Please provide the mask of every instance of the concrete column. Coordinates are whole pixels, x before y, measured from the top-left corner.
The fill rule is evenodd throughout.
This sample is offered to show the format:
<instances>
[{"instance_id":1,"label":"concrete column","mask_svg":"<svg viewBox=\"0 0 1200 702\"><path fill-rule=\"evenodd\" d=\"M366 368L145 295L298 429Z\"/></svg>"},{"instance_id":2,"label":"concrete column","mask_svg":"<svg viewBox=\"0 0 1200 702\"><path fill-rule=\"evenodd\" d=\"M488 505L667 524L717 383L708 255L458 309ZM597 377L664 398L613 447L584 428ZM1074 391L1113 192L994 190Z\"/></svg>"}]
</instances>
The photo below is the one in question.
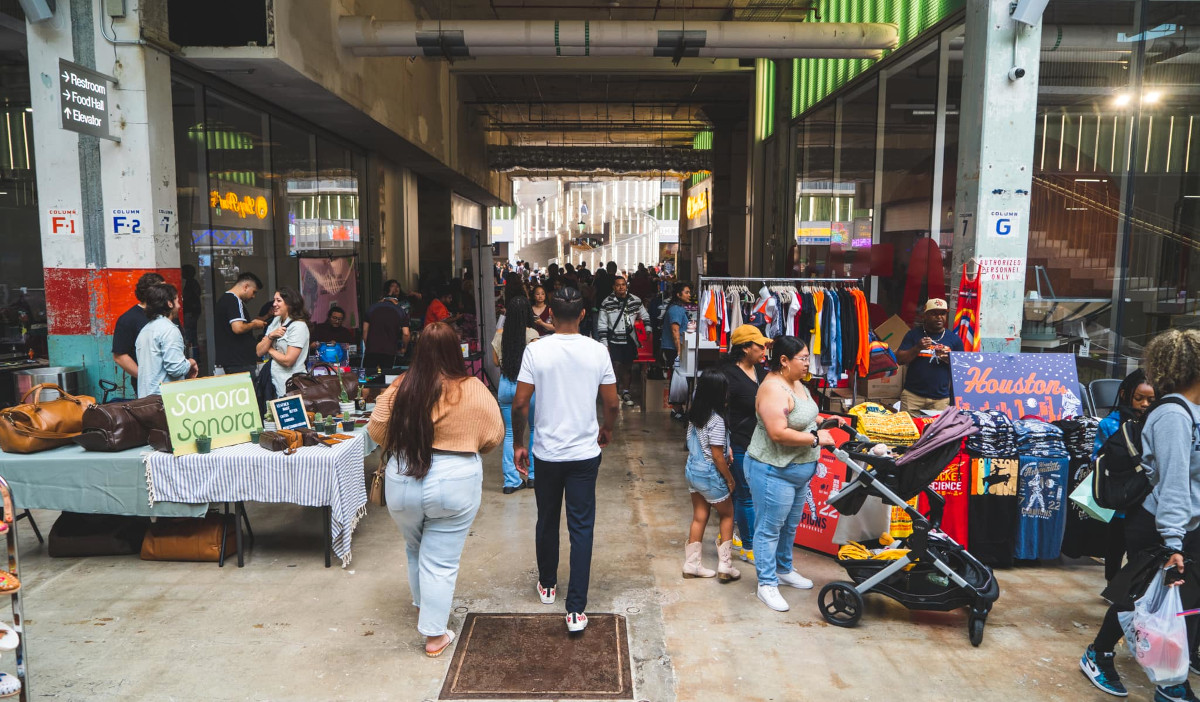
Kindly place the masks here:
<instances>
[{"instance_id":1,"label":"concrete column","mask_svg":"<svg viewBox=\"0 0 1200 702\"><path fill-rule=\"evenodd\" d=\"M95 392L99 379L117 379L118 370L111 358L111 337L117 317L135 303L133 286L142 273L154 270L180 288L172 109L169 57L140 41L144 29L137 5L133 3L126 18L101 22L100 3L84 0L61 1L52 20L26 26L41 220L41 234L48 320L50 362L54 364L86 367L85 387ZM59 88L59 58L70 60L117 79L108 89L110 132L119 142L76 133L61 128L63 101ZM125 218L114 226L115 209Z\"/></svg>"},{"instance_id":2,"label":"concrete column","mask_svg":"<svg viewBox=\"0 0 1200 702\"><path fill-rule=\"evenodd\" d=\"M1038 83L1041 24L1031 27L1013 21L1009 14L1010 0L974 0L967 4L959 145L959 175L955 210L959 213L954 245L954 265L950 278L957 283L962 265L973 259L1008 259L1024 271L1027 250ZM984 351L1019 351L1025 277L1020 273L982 282L980 334Z\"/></svg>"},{"instance_id":3,"label":"concrete column","mask_svg":"<svg viewBox=\"0 0 1200 702\"><path fill-rule=\"evenodd\" d=\"M712 194L710 241L693 241L693 257L706 254L706 276L744 275L750 270L751 212L751 142L753 137L748 128L748 116L745 110L730 110L723 107L713 108L705 107L705 113L714 122Z\"/></svg>"}]
</instances>

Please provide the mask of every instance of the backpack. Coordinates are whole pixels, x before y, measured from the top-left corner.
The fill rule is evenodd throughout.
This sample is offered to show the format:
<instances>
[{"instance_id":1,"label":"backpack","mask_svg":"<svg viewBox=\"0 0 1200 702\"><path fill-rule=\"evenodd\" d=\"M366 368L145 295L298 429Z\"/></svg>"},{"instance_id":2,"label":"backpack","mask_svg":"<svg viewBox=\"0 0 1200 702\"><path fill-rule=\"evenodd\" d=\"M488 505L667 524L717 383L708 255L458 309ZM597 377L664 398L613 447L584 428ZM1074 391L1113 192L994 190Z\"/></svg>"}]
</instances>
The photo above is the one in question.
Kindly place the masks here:
<instances>
[{"instance_id":1,"label":"backpack","mask_svg":"<svg viewBox=\"0 0 1200 702\"><path fill-rule=\"evenodd\" d=\"M1152 489L1143 459L1142 431L1149 416L1155 409L1166 404L1176 404L1192 412L1183 399L1167 396L1151 407L1141 419L1127 421L1103 443L1092 463L1093 480L1092 485L1093 498L1100 507L1116 510L1128 510L1139 506ZM1193 416L1193 433L1197 425Z\"/></svg>"}]
</instances>

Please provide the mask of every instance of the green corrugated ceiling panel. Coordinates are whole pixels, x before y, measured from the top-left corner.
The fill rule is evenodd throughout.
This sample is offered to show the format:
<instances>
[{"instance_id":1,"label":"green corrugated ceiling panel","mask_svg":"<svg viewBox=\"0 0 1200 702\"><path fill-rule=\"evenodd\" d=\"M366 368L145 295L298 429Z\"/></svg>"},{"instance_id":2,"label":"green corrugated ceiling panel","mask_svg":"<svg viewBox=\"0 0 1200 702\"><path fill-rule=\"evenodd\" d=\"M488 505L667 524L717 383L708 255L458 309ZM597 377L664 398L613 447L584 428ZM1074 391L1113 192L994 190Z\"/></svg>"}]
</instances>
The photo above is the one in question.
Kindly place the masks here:
<instances>
[{"instance_id":1,"label":"green corrugated ceiling panel","mask_svg":"<svg viewBox=\"0 0 1200 702\"><path fill-rule=\"evenodd\" d=\"M966 0L815 0L814 9L824 22L873 22L894 23L898 26L899 44L904 45L964 6ZM818 102L866 70L874 63L870 60L824 59L794 59L792 117L798 116Z\"/></svg>"}]
</instances>

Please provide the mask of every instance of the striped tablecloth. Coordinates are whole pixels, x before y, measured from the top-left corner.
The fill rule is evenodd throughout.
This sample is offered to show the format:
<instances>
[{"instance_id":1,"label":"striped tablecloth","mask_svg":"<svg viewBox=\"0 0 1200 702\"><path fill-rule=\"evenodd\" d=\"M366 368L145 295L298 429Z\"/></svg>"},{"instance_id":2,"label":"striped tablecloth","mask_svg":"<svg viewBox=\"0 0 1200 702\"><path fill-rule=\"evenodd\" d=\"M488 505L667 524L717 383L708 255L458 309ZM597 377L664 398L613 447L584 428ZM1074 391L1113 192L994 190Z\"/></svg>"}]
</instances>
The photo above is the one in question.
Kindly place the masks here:
<instances>
[{"instance_id":1,"label":"striped tablecloth","mask_svg":"<svg viewBox=\"0 0 1200 702\"><path fill-rule=\"evenodd\" d=\"M255 444L247 443L214 450L210 453L180 456L159 452L151 452L145 456L146 478L151 506L156 501L193 503L250 501L290 503L305 506L331 506L331 526L333 550L346 567L351 561L351 535L366 511L367 497L364 479L364 432L355 432L354 438L332 447L318 446L306 447L291 455L266 450Z\"/></svg>"}]
</instances>

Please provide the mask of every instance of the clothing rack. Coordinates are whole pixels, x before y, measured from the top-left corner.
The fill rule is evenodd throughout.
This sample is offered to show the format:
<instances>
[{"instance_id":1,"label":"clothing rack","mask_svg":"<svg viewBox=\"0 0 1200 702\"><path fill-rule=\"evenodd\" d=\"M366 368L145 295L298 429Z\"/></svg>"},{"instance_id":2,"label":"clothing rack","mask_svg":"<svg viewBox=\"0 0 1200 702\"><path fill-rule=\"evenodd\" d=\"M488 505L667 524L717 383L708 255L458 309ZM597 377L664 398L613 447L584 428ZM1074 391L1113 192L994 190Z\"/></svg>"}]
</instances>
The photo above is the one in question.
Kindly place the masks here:
<instances>
[{"instance_id":1,"label":"clothing rack","mask_svg":"<svg viewBox=\"0 0 1200 702\"><path fill-rule=\"evenodd\" d=\"M700 276L697 290L696 303L698 307L704 292L710 286L728 283L735 284L743 284L748 287L760 287L764 285L788 285L792 286L813 285L821 286L832 285L841 285L862 287L863 278L793 278L781 277L769 278ZM694 342L688 350L691 360L689 365L694 376L699 374L700 329L703 310L698 310L695 328L691 334ZM852 404L857 404L857 373L851 373Z\"/></svg>"}]
</instances>

